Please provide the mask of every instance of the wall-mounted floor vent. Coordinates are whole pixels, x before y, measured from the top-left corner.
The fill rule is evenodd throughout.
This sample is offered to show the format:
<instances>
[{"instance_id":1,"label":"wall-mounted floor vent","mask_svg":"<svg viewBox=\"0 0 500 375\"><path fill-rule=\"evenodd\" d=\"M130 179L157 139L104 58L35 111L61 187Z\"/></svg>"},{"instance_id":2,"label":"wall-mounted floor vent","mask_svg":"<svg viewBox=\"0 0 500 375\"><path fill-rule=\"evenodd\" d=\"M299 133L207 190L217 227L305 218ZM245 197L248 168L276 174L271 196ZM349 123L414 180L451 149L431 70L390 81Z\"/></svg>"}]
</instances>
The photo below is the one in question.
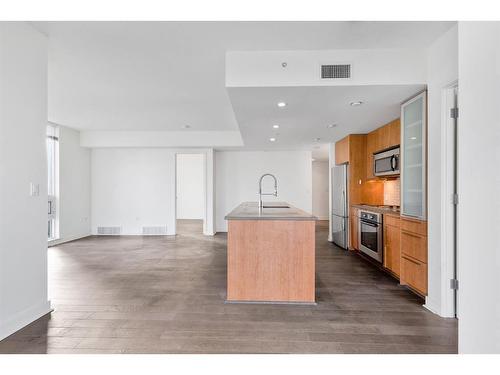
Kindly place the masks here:
<instances>
[{"instance_id":1,"label":"wall-mounted floor vent","mask_svg":"<svg viewBox=\"0 0 500 375\"><path fill-rule=\"evenodd\" d=\"M120 227L110 227L98 226L97 229L97 234L100 235L120 235L122 231L122 228Z\"/></svg>"},{"instance_id":2,"label":"wall-mounted floor vent","mask_svg":"<svg viewBox=\"0 0 500 375\"><path fill-rule=\"evenodd\" d=\"M145 226L144 228L143 226L142 233L144 235L166 235L167 233L167 227L165 226Z\"/></svg>"},{"instance_id":3,"label":"wall-mounted floor vent","mask_svg":"<svg viewBox=\"0 0 500 375\"><path fill-rule=\"evenodd\" d=\"M351 64L338 64L336 65L321 65L321 79L345 79L351 77Z\"/></svg>"}]
</instances>

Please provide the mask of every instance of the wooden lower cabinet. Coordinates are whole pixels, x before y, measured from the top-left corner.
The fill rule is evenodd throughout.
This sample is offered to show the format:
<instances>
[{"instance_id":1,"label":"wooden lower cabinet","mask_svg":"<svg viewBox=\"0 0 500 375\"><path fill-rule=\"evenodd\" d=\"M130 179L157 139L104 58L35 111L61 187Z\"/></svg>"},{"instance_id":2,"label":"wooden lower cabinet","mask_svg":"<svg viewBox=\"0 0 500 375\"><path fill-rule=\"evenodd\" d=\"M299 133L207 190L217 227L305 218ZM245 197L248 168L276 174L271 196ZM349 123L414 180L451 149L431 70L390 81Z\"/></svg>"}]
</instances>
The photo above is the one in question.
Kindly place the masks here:
<instances>
[{"instance_id":1,"label":"wooden lower cabinet","mask_svg":"<svg viewBox=\"0 0 500 375\"><path fill-rule=\"evenodd\" d=\"M424 263L409 257L403 254L401 258L401 284L410 286L412 288L416 291L423 295L427 295L427 264Z\"/></svg>"},{"instance_id":2,"label":"wooden lower cabinet","mask_svg":"<svg viewBox=\"0 0 500 375\"><path fill-rule=\"evenodd\" d=\"M426 296L428 288L427 241L427 222L402 217L400 222L401 232L401 264L400 283L408 286L421 295Z\"/></svg>"},{"instance_id":3,"label":"wooden lower cabinet","mask_svg":"<svg viewBox=\"0 0 500 375\"><path fill-rule=\"evenodd\" d=\"M350 246L349 248L353 250L359 250L359 211L358 209L354 207L350 209Z\"/></svg>"},{"instance_id":4,"label":"wooden lower cabinet","mask_svg":"<svg viewBox=\"0 0 500 375\"><path fill-rule=\"evenodd\" d=\"M401 240L404 245L404 252L406 255L423 263L427 263L427 237L411 232L406 231L408 230L401 229Z\"/></svg>"},{"instance_id":5,"label":"wooden lower cabinet","mask_svg":"<svg viewBox=\"0 0 500 375\"><path fill-rule=\"evenodd\" d=\"M384 240L384 257L383 263L384 267L391 271L395 275L399 277L400 275L400 261L401 257L400 238L400 229L399 225L400 219L392 216L384 215L384 234L383 232Z\"/></svg>"}]
</instances>

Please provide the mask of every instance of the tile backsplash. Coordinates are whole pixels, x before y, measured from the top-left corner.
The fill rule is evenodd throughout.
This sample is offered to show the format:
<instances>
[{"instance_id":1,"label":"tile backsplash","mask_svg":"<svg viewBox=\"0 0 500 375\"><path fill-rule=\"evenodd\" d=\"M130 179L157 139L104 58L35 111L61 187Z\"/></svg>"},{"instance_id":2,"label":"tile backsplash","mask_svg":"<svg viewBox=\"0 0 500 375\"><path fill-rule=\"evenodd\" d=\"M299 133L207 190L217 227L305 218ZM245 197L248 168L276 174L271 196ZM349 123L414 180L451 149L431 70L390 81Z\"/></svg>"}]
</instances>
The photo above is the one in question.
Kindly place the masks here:
<instances>
[{"instance_id":1,"label":"tile backsplash","mask_svg":"<svg viewBox=\"0 0 500 375\"><path fill-rule=\"evenodd\" d=\"M396 206L400 206L400 179L395 179L397 180L388 180L384 181L384 205Z\"/></svg>"}]
</instances>

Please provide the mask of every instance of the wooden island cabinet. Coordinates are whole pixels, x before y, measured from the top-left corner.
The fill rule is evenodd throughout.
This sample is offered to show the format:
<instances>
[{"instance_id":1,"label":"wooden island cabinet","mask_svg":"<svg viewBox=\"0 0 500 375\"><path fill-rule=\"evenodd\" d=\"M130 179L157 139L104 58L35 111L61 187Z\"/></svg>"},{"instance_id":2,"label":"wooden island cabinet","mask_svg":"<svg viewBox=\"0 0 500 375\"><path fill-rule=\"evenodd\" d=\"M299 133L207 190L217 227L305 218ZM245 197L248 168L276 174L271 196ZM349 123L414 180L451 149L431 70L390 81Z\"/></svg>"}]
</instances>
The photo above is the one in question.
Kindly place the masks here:
<instances>
[{"instance_id":1,"label":"wooden island cabinet","mask_svg":"<svg viewBox=\"0 0 500 375\"><path fill-rule=\"evenodd\" d=\"M247 202L241 204L226 216L228 223L227 262L227 292L226 301L231 302L246 302L315 303L315 222L317 218L312 215L283 202L275 202L259 211L257 202Z\"/></svg>"}]
</instances>

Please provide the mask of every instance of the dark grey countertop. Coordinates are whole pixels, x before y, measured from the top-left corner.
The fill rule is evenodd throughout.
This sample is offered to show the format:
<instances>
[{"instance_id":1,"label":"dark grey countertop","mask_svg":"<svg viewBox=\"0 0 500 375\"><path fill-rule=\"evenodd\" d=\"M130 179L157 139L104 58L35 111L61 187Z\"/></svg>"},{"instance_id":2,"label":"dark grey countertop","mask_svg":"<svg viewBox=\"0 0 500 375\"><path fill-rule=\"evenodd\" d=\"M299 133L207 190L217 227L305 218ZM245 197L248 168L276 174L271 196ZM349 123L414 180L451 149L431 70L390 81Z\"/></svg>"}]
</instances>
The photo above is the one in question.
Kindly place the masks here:
<instances>
[{"instance_id":1,"label":"dark grey countertop","mask_svg":"<svg viewBox=\"0 0 500 375\"><path fill-rule=\"evenodd\" d=\"M244 202L238 206L225 216L225 220L293 220L304 221L317 220L317 217L304 211L292 206L285 202L264 202L264 206L268 205L271 206L279 206L280 207L267 208L263 208L262 213L259 213L258 202Z\"/></svg>"},{"instance_id":2,"label":"dark grey countertop","mask_svg":"<svg viewBox=\"0 0 500 375\"><path fill-rule=\"evenodd\" d=\"M374 212L384 214L400 217L400 213L399 209L397 210L387 207L375 206L363 204L359 205L355 204L351 206L353 207L363 209Z\"/></svg>"}]
</instances>

